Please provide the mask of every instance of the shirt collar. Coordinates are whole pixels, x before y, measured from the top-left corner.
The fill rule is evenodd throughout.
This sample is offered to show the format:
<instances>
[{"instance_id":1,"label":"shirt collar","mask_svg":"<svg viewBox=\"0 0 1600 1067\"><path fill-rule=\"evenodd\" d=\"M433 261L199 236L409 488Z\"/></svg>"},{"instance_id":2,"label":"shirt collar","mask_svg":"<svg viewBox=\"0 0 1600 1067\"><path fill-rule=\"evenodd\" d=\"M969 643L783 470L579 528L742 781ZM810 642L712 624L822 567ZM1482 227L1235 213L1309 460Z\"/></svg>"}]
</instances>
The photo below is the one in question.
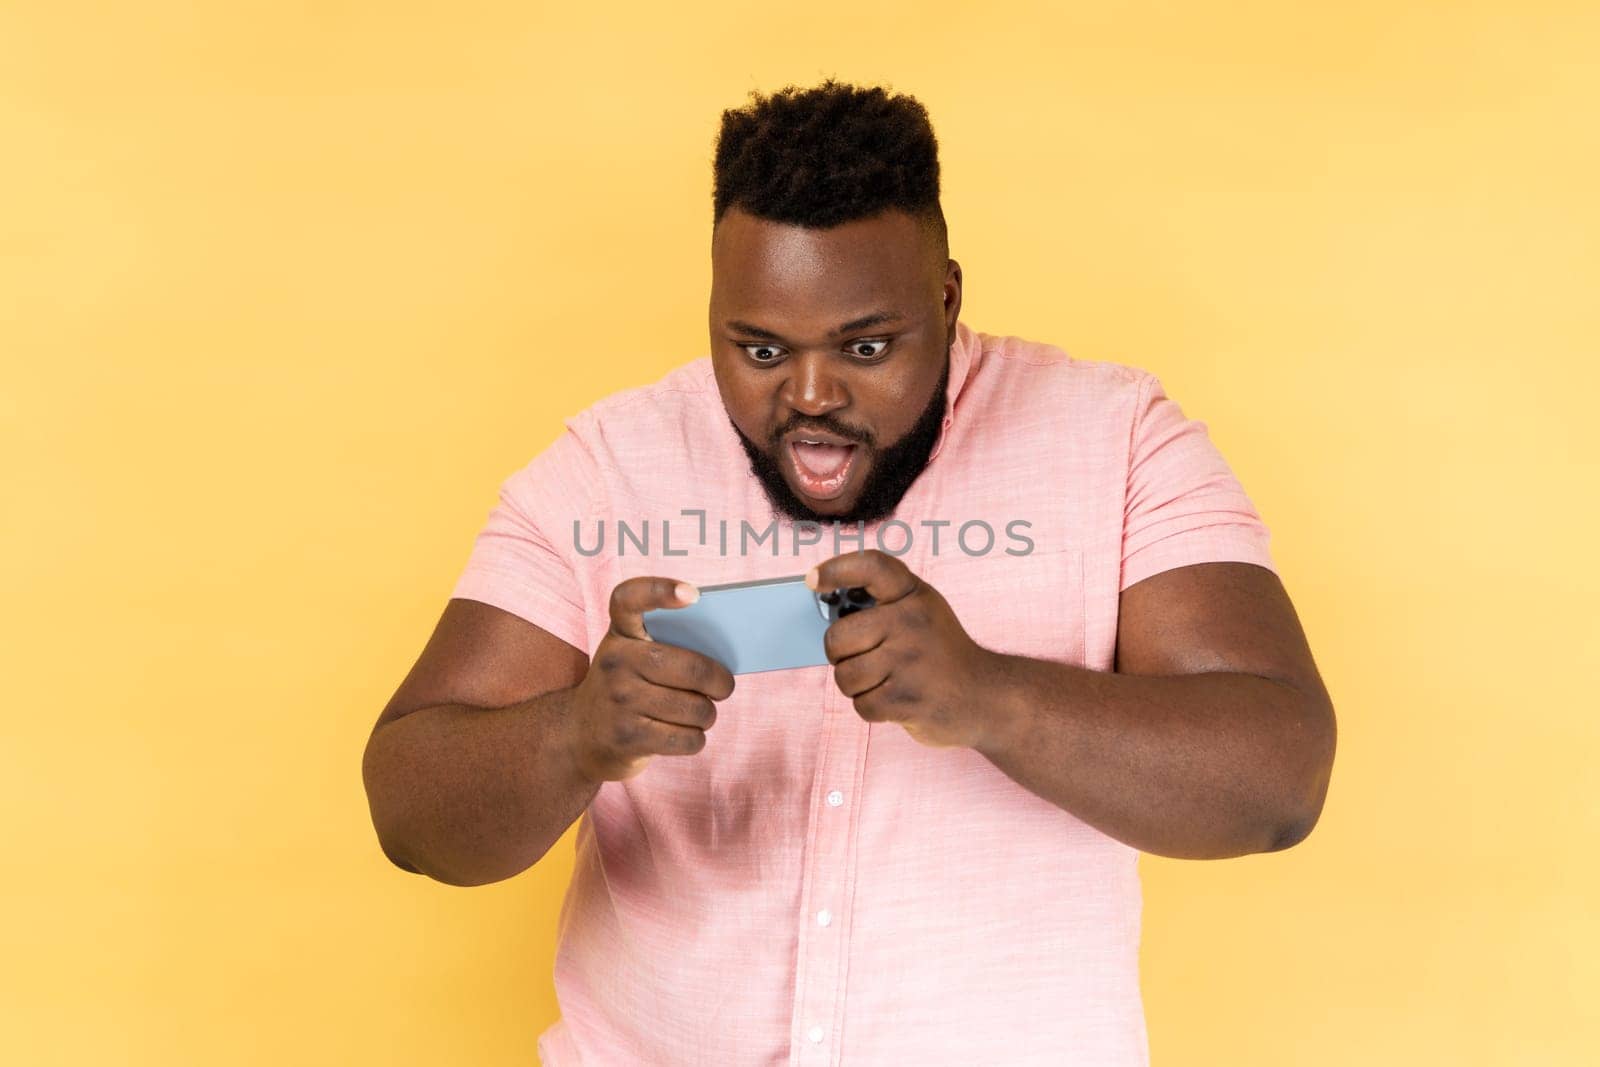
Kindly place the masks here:
<instances>
[{"instance_id":1,"label":"shirt collar","mask_svg":"<svg viewBox=\"0 0 1600 1067\"><path fill-rule=\"evenodd\" d=\"M958 319L956 326L956 338L949 351L949 371L946 393L947 404L939 435L929 456L929 463L939 454L947 437L957 409L957 402L968 379L974 359L981 348L981 340L977 333Z\"/></svg>"}]
</instances>

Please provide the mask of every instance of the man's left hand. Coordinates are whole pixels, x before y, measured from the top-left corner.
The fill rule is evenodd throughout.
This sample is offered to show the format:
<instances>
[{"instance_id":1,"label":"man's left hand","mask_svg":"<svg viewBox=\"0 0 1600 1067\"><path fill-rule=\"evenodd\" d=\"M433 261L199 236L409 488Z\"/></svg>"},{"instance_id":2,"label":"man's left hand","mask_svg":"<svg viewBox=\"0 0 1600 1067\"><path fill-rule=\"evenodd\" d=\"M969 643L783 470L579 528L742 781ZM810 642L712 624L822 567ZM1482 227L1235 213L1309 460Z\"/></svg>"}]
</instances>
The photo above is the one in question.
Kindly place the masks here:
<instances>
[{"instance_id":1,"label":"man's left hand","mask_svg":"<svg viewBox=\"0 0 1600 1067\"><path fill-rule=\"evenodd\" d=\"M870 549L838 555L816 566L806 575L807 586L820 591L864 586L877 604L832 622L823 643L839 690L852 699L856 712L868 722L898 722L917 742L936 747L980 747L1004 725L994 720L993 681L998 679L1001 656L982 647L967 634L944 597L893 555Z\"/></svg>"}]
</instances>

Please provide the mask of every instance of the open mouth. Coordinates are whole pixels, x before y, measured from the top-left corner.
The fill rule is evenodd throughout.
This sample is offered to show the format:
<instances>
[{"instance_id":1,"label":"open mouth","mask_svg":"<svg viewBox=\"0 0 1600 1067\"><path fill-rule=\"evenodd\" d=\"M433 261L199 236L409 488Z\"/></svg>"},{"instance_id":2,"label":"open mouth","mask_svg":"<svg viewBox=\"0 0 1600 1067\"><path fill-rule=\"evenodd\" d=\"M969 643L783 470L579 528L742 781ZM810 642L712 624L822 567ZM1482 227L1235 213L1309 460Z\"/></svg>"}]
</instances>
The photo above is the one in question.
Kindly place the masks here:
<instances>
[{"instance_id":1,"label":"open mouth","mask_svg":"<svg viewBox=\"0 0 1600 1067\"><path fill-rule=\"evenodd\" d=\"M835 440L797 435L787 442L795 480L804 494L813 499L826 500L841 495L856 466L859 449L856 445Z\"/></svg>"}]
</instances>

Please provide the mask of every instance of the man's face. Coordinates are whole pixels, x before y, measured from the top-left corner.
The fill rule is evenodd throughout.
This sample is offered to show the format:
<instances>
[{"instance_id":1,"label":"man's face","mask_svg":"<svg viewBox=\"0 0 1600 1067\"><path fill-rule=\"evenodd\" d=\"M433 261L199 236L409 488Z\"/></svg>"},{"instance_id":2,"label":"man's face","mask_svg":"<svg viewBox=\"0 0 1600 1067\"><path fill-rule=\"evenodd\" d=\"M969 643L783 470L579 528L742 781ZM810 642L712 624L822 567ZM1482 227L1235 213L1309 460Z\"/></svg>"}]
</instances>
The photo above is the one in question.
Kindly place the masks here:
<instances>
[{"instance_id":1,"label":"man's face","mask_svg":"<svg viewBox=\"0 0 1600 1067\"><path fill-rule=\"evenodd\" d=\"M927 461L944 417L949 348L954 342L961 298L961 271L955 260L940 259L934 239L915 218L898 210L820 230L769 221L731 207L716 225L712 243L713 280L710 302L710 347L717 382L727 412L775 509L793 520L867 522L889 515Z\"/></svg>"}]
</instances>

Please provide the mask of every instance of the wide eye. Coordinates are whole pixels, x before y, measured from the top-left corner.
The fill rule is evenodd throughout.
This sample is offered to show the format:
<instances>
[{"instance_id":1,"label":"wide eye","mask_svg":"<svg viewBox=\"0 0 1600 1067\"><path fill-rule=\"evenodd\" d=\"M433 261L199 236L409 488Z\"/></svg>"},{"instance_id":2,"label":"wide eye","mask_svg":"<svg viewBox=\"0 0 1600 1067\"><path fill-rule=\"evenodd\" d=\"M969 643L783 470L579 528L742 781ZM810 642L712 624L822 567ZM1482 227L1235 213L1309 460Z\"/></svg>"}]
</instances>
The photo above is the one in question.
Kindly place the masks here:
<instances>
[{"instance_id":1,"label":"wide eye","mask_svg":"<svg viewBox=\"0 0 1600 1067\"><path fill-rule=\"evenodd\" d=\"M742 347L754 362L761 363L775 362L781 355L781 349L776 346L768 344L744 344L739 347Z\"/></svg>"},{"instance_id":2,"label":"wide eye","mask_svg":"<svg viewBox=\"0 0 1600 1067\"><path fill-rule=\"evenodd\" d=\"M890 343L886 340L862 340L853 342L848 347L849 352L860 359L869 361L876 359L885 353Z\"/></svg>"}]
</instances>

